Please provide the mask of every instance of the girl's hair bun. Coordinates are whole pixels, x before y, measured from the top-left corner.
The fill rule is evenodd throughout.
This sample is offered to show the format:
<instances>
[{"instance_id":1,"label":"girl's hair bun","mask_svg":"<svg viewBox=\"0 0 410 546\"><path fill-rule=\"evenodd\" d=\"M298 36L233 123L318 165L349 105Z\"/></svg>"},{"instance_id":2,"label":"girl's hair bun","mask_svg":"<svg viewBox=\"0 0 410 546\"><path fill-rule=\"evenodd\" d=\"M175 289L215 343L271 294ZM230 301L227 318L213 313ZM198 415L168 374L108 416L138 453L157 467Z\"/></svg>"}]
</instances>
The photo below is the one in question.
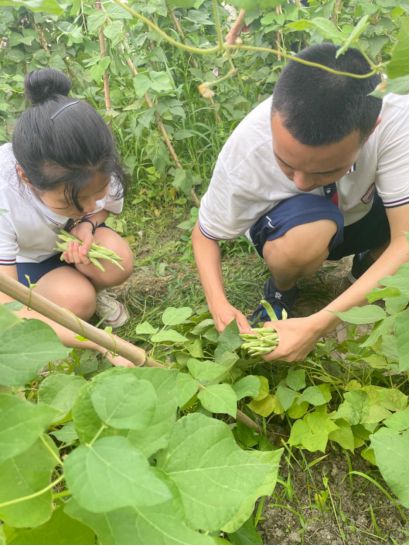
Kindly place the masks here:
<instances>
[{"instance_id":1,"label":"girl's hair bun","mask_svg":"<svg viewBox=\"0 0 410 546\"><path fill-rule=\"evenodd\" d=\"M46 68L33 71L27 74L25 78L25 92L26 98L30 101L32 105L40 104L57 95L67 96L71 88L71 81L66 75L59 71L51 68Z\"/></svg>"}]
</instances>

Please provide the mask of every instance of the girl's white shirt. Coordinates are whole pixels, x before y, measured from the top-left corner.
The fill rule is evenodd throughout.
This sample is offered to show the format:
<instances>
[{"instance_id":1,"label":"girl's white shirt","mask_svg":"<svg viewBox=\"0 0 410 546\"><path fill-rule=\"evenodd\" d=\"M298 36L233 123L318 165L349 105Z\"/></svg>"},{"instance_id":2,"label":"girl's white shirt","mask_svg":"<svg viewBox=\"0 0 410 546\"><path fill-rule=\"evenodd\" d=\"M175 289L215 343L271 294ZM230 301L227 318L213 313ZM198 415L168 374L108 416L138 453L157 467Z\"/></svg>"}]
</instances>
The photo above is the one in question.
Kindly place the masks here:
<instances>
[{"instance_id":1,"label":"girl's white shirt","mask_svg":"<svg viewBox=\"0 0 410 546\"><path fill-rule=\"evenodd\" d=\"M20 181L16 171L16 160L13 153L11 143L0 146L0 265L12 265L16 263L27 262L37 263L45 260L58 252L56 248L57 237L60 230L64 228L69 220L67 216L57 214L44 205L28 186ZM114 177L112 178L106 196L101 200L97 201L97 206L93 213L106 210L117 214L121 212L123 205L123 199L115 199L117 187Z\"/></svg>"}]
</instances>

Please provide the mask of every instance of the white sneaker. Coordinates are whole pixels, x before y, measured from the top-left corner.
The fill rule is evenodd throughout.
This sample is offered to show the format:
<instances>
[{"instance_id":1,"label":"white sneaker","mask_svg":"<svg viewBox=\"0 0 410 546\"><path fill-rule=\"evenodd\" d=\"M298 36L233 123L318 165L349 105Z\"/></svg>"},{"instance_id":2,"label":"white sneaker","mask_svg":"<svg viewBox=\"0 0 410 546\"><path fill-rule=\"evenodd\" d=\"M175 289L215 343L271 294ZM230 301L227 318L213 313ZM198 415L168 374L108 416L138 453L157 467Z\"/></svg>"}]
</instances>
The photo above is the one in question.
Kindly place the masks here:
<instances>
[{"instance_id":1,"label":"white sneaker","mask_svg":"<svg viewBox=\"0 0 410 546\"><path fill-rule=\"evenodd\" d=\"M114 295L110 294L105 289L97 293L96 304L96 313L103 321L105 326L108 326L113 328L117 328L125 324L129 318L129 314L124 305L116 299Z\"/></svg>"}]
</instances>

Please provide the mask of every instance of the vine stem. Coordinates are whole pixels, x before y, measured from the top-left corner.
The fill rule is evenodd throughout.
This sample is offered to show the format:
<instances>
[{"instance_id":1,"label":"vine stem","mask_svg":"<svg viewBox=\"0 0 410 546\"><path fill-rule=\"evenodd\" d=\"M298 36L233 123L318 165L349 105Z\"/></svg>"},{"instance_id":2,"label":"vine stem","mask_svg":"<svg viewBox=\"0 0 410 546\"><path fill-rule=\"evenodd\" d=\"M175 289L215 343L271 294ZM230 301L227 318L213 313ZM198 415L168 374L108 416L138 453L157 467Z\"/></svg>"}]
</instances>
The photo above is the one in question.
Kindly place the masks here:
<instances>
[{"instance_id":1,"label":"vine stem","mask_svg":"<svg viewBox=\"0 0 410 546\"><path fill-rule=\"evenodd\" d=\"M45 435L43 433L40 437L40 438L42 442L45 447L56 461L60 466L63 466L63 462L51 448L45 439Z\"/></svg>"},{"instance_id":2,"label":"vine stem","mask_svg":"<svg viewBox=\"0 0 410 546\"><path fill-rule=\"evenodd\" d=\"M105 103L106 109L108 112L111 111L111 101L110 94L109 79L108 74L106 69L103 75L103 83ZM103 26L100 26L98 31L100 55L103 59L106 55L106 45L104 33ZM97 0L95 5L97 10L102 11L101 1Z\"/></svg>"},{"instance_id":3,"label":"vine stem","mask_svg":"<svg viewBox=\"0 0 410 546\"><path fill-rule=\"evenodd\" d=\"M380 71L383 65L381 64L376 65L372 62L370 72L363 74L358 74L349 72L339 71L312 61L308 61L285 52L276 49L265 47L236 44L231 45L224 43L221 48L219 45L208 48L200 48L184 44L176 40L170 36L149 19L126 4L121 0L113 0L113 1L139 20L143 22L150 28L159 34L165 40L172 45L180 49L193 53L208 55L226 50L236 50L262 52L273 54L277 56L280 55L285 58L310 67L318 68L336 75L345 76L357 79L365 79L375 74Z\"/></svg>"},{"instance_id":4,"label":"vine stem","mask_svg":"<svg viewBox=\"0 0 410 546\"><path fill-rule=\"evenodd\" d=\"M0 509L16 504L27 501L42 495L51 489L59 483L64 479L64 475L61 475L61 476L52 482L47 486L41 490L29 495L8 501L0 504Z\"/></svg>"}]
</instances>

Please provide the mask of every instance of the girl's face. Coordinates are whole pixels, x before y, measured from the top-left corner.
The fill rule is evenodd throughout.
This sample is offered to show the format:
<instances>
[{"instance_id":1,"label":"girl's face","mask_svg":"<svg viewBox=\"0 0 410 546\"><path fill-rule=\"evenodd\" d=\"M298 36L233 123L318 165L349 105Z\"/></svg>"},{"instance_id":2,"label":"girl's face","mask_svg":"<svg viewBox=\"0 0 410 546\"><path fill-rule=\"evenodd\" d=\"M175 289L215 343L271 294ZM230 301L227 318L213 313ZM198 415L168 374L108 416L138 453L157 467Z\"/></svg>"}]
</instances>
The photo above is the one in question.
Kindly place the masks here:
<instances>
[{"instance_id":1,"label":"girl's face","mask_svg":"<svg viewBox=\"0 0 410 546\"><path fill-rule=\"evenodd\" d=\"M78 210L73 203L69 203L65 194L63 185L48 191L43 191L39 190L32 185L25 175L24 171L18 165L17 170L20 177L24 183L28 184L39 199L45 205L51 210L56 213L69 218L80 218L93 212L97 207L96 202L104 198L108 192L110 176L100 172L93 174L88 184L81 189L78 195L78 200L83 209L82 212Z\"/></svg>"}]
</instances>

